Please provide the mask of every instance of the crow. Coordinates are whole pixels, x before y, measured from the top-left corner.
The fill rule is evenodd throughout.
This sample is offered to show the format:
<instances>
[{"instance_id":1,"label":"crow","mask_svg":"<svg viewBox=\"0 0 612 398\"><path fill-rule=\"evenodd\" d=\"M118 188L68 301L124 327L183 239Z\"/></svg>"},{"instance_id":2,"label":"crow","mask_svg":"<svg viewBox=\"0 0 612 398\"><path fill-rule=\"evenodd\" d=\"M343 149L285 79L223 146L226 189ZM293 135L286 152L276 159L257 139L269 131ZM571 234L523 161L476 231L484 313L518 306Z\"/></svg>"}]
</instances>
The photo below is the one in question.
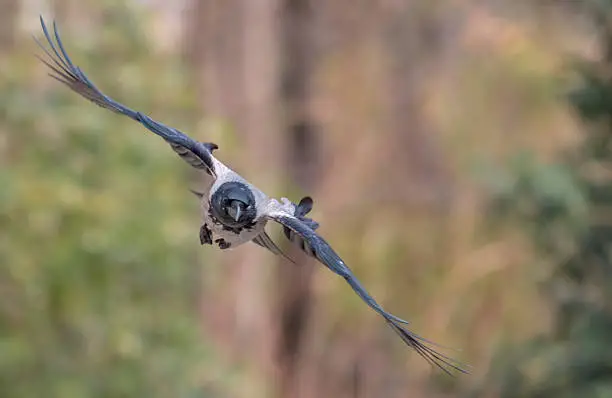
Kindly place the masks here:
<instances>
[{"instance_id":1,"label":"crow","mask_svg":"<svg viewBox=\"0 0 612 398\"><path fill-rule=\"evenodd\" d=\"M212 153L219 148L215 143L196 141L179 130L161 123L140 112L127 107L103 94L71 60L63 46L55 21L53 25L53 36L49 31L42 17L39 18L48 47L33 37L48 58L38 57L51 70L49 75L98 106L128 117L140 123L149 130L166 141L177 154L194 168L203 171L204 189L199 192L192 191L201 199L202 222L199 234L200 244L216 245L223 250L234 248L247 242L252 242L267 249L277 255L285 255L265 231L268 221L280 224L286 237L308 255L316 259L330 270L344 279L364 302L383 318L390 328L399 335L403 342L413 349L428 362L450 375L454 372L468 373L464 365L432 348L437 345L408 330L405 326L408 322L385 311L366 290L343 260L324 239L315 232L320 224L305 216L312 210L313 200L309 197L304 197L296 204L284 197L279 200L271 198L216 158Z\"/></svg>"}]
</instances>

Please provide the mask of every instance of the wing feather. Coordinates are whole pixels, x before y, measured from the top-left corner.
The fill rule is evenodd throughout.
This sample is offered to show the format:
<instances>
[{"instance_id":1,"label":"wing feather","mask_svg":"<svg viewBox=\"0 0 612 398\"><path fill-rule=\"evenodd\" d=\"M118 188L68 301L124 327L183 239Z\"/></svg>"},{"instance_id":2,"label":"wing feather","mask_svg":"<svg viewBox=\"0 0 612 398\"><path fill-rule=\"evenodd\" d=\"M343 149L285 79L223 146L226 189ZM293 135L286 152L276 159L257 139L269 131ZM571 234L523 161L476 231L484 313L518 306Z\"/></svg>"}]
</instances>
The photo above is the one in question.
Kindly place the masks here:
<instances>
[{"instance_id":1,"label":"wing feather","mask_svg":"<svg viewBox=\"0 0 612 398\"><path fill-rule=\"evenodd\" d=\"M306 224L295 216L279 212L274 212L266 216L292 231L295 236L303 240L305 253L309 253L320 262L332 271L345 279L346 281L365 303L385 319L386 323L396 332L405 343L412 348L429 363L448 374L453 370L463 373L468 373L464 365L447 356L440 353L430 346L436 344L429 341L403 327L402 324L408 324L408 322L385 311L366 290L350 269L328 243Z\"/></svg>"},{"instance_id":2,"label":"wing feather","mask_svg":"<svg viewBox=\"0 0 612 398\"><path fill-rule=\"evenodd\" d=\"M195 168L204 170L215 176L214 164L211 151L217 147L209 143L201 143L192 139L180 131L156 121L141 113L127 107L109 97L101 92L78 67L74 65L67 53L61 40L57 26L53 22L53 38L51 35L42 17L40 19L43 32L51 51L38 40L33 38L49 59L37 57L52 71L49 75L56 80L66 85L73 91L97 105L101 107L129 117L134 120L139 122L148 129L168 142L173 150L184 160Z\"/></svg>"}]
</instances>

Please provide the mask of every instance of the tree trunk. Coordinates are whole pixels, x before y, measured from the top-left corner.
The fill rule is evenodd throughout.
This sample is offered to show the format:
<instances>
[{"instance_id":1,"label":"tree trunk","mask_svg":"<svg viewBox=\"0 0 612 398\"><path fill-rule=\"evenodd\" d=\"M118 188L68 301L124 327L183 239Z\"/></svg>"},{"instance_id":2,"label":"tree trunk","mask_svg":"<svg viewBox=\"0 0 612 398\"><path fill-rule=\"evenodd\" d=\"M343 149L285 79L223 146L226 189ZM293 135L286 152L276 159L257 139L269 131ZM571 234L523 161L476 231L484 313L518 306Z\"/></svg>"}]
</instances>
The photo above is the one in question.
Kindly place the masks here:
<instances>
[{"instance_id":1,"label":"tree trunk","mask_svg":"<svg viewBox=\"0 0 612 398\"><path fill-rule=\"evenodd\" d=\"M281 31L282 42L281 51L282 56L281 69L281 98L284 114L286 168L290 182L302 192L308 192L314 189L317 144L316 137L317 129L309 108L311 97L311 87L313 59L313 6L309 0L283 0L280 18L282 22ZM288 255L296 261L298 265L290 264L283 258L277 274L279 290L278 297L279 328L276 349L280 372L280 381L279 385L281 397L297 397L305 393L300 387L297 379L300 372L300 355L305 336L312 298L311 284L314 267L296 247L291 247Z\"/></svg>"},{"instance_id":2,"label":"tree trunk","mask_svg":"<svg viewBox=\"0 0 612 398\"><path fill-rule=\"evenodd\" d=\"M186 17L188 21L185 40L186 57L193 67L195 79L198 83L203 114L207 115L209 120L221 120L235 128L222 130L221 141L230 142L227 135L235 131L239 145L235 148L227 148L221 143L217 154L232 167L265 191L270 191L276 183L281 165L279 155L282 141L279 136L278 119L278 39L277 22L278 0L262 0L255 2L248 0L194 0ZM203 313L207 327L224 347L234 353L236 361L252 363L259 372L273 377L272 330L269 293L266 288L267 276L272 256L255 245L248 244L233 251L220 254L221 275L209 289L203 293ZM220 131L206 131L205 134L214 134Z\"/></svg>"},{"instance_id":3,"label":"tree trunk","mask_svg":"<svg viewBox=\"0 0 612 398\"><path fill-rule=\"evenodd\" d=\"M16 30L20 7L18 0L0 0L0 51L5 54L9 53L14 49L16 41Z\"/></svg>"}]
</instances>

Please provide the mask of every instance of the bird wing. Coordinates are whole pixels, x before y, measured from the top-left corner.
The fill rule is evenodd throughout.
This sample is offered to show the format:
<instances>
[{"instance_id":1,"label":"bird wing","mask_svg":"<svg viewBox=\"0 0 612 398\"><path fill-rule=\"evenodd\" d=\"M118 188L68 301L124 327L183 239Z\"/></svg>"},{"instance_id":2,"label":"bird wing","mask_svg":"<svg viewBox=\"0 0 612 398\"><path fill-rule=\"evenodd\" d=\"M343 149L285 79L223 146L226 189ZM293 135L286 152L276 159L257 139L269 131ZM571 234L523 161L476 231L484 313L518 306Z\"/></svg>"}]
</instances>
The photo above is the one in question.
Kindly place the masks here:
<instances>
[{"instance_id":1,"label":"bird wing","mask_svg":"<svg viewBox=\"0 0 612 398\"><path fill-rule=\"evenodd\" d=\"M101 107L126 116L139 122L148 129L165 140L180 157L195 168L205 170L210 176L215 176L214 165L212 151L218 148L214 143L202 143L194 140L178 130L160 123L141 113L131 109L115 101L100 91L78 67L74 65L64 48L55 21L53 25L53 33L55 42L52 38L42 17L40 22L50 50L37 39L33 38L49 58L37 57L54 72L48 75L69 87L73 91Z\"/></svg>"},{"instance_id":2,"label":"bird wing","mask_svg":"<svg viewBox=\"0 0 612 398\"><path fill-rule=\"evenodd\" d=\"M408 322L385 311L366 290L350 269L328 243L303 221L294 215L281 210L271 210L265 217L280 224L302 239L304 245L303 250L338 275L343 277L346 281L365 303L385 319L386 323L400 336L404 343L412 348L428 362L449 374L453 369L462 373L468 373L460 363L434 350L431 346L435 344L406 329L402 324L408 324Z\"/></svg>"}]
</instances>

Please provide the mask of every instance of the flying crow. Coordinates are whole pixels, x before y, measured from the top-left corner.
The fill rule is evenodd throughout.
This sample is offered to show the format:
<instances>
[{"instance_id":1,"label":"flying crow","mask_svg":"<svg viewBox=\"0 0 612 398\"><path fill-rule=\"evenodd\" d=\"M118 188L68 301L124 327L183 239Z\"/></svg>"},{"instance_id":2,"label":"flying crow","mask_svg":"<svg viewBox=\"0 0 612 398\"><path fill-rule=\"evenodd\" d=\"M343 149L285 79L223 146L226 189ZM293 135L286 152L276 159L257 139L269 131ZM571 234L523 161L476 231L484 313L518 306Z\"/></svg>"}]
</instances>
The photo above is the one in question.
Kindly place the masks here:
<instances>
[{"instance_id":1,"label":"flying crow","mask_svg":"<svg viewBox=\"0 0 612 398\"><path fill-rule=\"evenodd\" d=\"M201 192L193 192L201 199L202 221L199 236L201 244L215 245L224 250L236 247L247 242L252 242L269 250L275 254L283 254L264 229L269 220L282 225L285 236L308 255L313 257L346 281L363 301L381 316L406 344L418 352L426 360L450 375L452 370L467 373L462 365L432 348L433 343L408 330L405 326L408 322L385 311L365 289L345 263L326 241L315 232L319 224L306 216L314 204L310 197L305 197L296 205L286 198L278 200L269 197L215 157L212 152L219 148L216 144L196 141L182 132L152 119L146 115L123 105L103 94L71 60L67 54L54 22L52 36L41 17L42 30L49 45L49 49L34 38L47 55L47 59L39 57L52 71L51 76L85 98L99 106L133 119L166 141L179 156L193 167L203 172L205 186Z\"/></svg>"}]
</instances>

